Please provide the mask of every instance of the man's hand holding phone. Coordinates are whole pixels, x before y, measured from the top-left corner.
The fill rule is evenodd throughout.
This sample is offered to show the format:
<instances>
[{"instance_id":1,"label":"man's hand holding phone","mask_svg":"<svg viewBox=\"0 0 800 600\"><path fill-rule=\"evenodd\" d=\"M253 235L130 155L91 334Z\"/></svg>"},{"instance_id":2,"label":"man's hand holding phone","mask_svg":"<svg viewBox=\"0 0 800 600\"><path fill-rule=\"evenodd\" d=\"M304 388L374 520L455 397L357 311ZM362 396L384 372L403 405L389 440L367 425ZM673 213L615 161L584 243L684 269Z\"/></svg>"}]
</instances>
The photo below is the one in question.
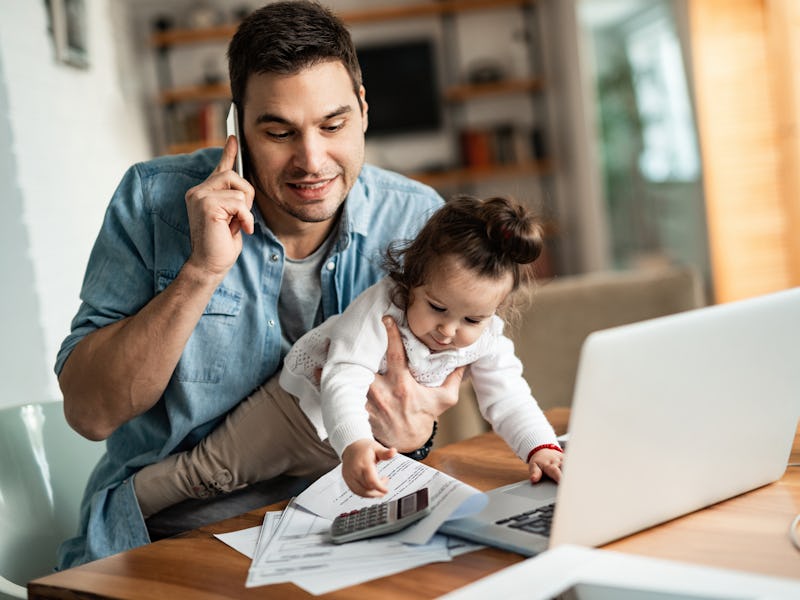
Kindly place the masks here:
<instances>
[{"instance_id":1,"label":"man's hand holding phone","mask_svg":"<svg viewBox=\"0 0 800 600\"><path fill-rule=\"evenodd\" d=\"M202 273L222 280L237 259L242 249L242 231L251 235L254 230L254 222L251 210L255 193L254 187L235 171L238 149L238 139L230 135L226 141L219 164L204 182L190 189L185 196L189 220L192 249L187 265L198 268Z\"/></svg>"}]
</instances>

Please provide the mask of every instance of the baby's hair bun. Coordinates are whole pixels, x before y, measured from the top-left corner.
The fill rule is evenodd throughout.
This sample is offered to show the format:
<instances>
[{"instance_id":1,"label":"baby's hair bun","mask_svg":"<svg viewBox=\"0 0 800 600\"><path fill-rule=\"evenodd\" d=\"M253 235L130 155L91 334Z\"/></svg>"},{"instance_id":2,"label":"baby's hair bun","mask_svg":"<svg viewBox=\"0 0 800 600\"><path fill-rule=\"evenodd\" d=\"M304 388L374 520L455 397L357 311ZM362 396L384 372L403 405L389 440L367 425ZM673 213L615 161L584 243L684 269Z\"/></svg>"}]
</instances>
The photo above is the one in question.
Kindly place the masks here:
<instances>
[{"instance_id":1,"label":"baby's hair bun","mask_svg":"<svg viewBox=\"0 0 800 600\"><path fill-rule=\"evenodd\" d=\"M486 235L489 241L498 253L519 264L528 264L534 262L540 255L543 249L543 233L539 221L533 213L520 204L508 198L500 197L492 197L483 201L480 213L486 228Z\"/></svg>"}]
</instances>

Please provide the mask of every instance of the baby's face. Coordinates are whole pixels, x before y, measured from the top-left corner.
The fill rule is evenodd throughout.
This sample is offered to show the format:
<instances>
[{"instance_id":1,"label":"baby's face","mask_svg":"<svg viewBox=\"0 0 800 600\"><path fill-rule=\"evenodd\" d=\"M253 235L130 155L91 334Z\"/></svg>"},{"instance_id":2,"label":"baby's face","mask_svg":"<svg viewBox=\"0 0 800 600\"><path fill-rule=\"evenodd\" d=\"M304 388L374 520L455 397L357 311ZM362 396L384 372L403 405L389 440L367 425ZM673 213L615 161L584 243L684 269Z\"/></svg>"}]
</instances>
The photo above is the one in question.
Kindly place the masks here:
<instances>
[{"instance_id":1,"label":"baby's face","mask_svg":"<svg viewBox=\"0 0 800 600\"><path fill-rule=\"evenodd\" d=\"M407 315L407 321L412 333L433 352L469 346L478 339L512 288L513 281L510 273L499 279L484 278L463 267L455 257L444 257L433 267L426 283L411 290Z\"/></svg>"}]
</instances>

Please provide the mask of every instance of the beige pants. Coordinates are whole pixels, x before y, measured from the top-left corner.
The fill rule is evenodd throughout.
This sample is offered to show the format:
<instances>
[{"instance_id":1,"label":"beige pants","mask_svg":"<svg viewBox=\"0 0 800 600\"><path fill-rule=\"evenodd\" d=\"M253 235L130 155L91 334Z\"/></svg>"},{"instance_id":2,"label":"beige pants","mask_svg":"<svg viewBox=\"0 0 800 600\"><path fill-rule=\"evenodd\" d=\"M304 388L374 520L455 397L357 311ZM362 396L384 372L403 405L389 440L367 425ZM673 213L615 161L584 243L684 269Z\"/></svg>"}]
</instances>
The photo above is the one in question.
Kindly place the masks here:
<instances>
[{"instance_id":1,"label":"beige pants","mask_svg":"<svg viewBox=\"0 0 800 600\"><path fill-rule=\"evenodd\" d=\"M203 498L229 492L282 475L313 478L319 477L337 465L340 459L327 441L321 441L311 423L299 407L297 400L279 386L277 374L237 406L218 427L191 450L172 455L139 471L134 478L134 488L144 519L180 501L190 498Z\"/></svg>"}]
</instances>

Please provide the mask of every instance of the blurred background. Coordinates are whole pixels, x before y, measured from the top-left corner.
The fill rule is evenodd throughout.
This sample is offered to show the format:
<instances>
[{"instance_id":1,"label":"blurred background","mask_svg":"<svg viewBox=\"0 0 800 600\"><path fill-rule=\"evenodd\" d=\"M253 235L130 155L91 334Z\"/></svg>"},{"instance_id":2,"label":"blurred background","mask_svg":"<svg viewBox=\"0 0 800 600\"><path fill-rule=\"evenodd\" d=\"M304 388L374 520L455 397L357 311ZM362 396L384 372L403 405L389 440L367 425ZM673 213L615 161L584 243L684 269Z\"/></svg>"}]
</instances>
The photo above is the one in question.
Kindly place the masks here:
<instances>
[{"instance_id":1,"label":"blurred background","mask_svg":"<svg viewBox=\"0 0 800 600\"><path fill-rule=\"evenodd\" d=\"M800 4L792 0L328 0L350 26L359 51L370 110L367 160L430 183L446 197L459 192L512 195L536 208L547 221L548 248L539 276L547 278L610 270L646 269L665 264L687 264L698 271L710 302L727 302L800 285L800 144L797 131L800 96ZM262 3L237 0L0 0L0 185L5 218L0 220L3 340L0 362L4 391L0 406L44 398L61 399L51 367L77 305L84 267L110 197L125 169L136 161L222 143L229 97L225 49L238 20Z\"/></svg>"}]
</instances>

